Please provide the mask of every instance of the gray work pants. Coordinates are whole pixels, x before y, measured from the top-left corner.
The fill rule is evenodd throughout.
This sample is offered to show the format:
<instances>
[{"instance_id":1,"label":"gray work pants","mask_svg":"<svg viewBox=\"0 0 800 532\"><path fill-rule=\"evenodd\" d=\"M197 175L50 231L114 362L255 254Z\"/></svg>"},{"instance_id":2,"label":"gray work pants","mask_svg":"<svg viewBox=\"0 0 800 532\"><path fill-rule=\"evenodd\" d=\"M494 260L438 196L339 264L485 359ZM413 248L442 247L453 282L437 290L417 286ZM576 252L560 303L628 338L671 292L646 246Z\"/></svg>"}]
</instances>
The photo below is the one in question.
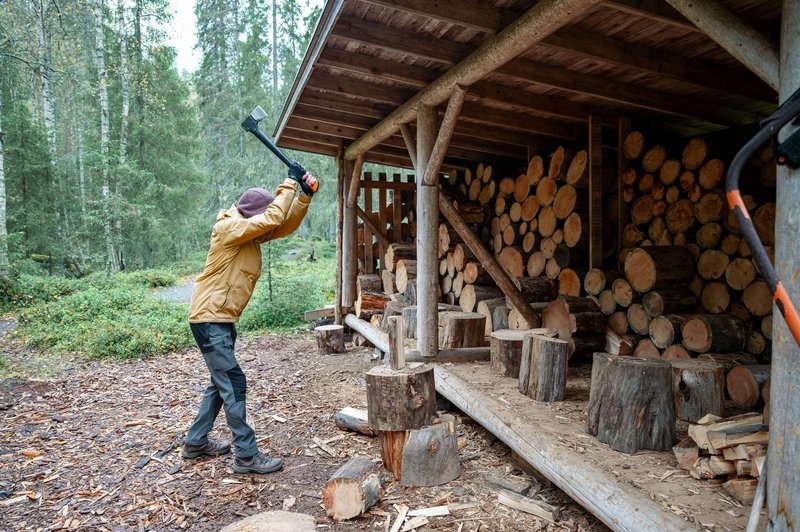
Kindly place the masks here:
<instances>
[{"instance_id":1,"label":"gray work pants","mask_svg":"<svg viewBox=\"0 0 800 532\"><path fill-rule=\"evenodd\" d=\"M190 326L196 342L202 353L211 377L211 382L206 389L197 416L188 430L185 441L192 445L204 445L207 441L207 435L212 429L220 408L224 408L227 424L233 436L234 453L238 457L250 457L258 451L253 428L246 421L246 379L235 357L234 350L236 335L234 323L191 323Z\"/></svg>"}]
</instances>

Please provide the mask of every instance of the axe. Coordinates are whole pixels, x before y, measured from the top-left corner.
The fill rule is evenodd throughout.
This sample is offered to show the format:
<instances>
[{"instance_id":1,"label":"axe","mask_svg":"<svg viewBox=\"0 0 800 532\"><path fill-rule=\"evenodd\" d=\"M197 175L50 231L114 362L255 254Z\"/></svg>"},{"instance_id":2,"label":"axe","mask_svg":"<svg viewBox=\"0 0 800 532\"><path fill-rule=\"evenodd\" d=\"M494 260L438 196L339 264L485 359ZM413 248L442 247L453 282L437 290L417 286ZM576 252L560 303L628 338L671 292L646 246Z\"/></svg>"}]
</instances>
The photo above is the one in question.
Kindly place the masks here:
<instances>
[{"instance_id":1,"label":"axe","mask_svg":"<svg viewBox=\"0 0 800 532\"><path fill-rule=\"evenodd\" d=\"M258 105L241 124L242 129L251 133L273 152L289 169L288 173L289 177L299 183L304 193L310 196L314 194L318 189L318 182L314 184L313 189L304 181L303 177L306 173L304 167L295 161L291 161L282 150L275 145L259 128L259 123L268 116L266 112Z\"/></svg>"}]
</instances>

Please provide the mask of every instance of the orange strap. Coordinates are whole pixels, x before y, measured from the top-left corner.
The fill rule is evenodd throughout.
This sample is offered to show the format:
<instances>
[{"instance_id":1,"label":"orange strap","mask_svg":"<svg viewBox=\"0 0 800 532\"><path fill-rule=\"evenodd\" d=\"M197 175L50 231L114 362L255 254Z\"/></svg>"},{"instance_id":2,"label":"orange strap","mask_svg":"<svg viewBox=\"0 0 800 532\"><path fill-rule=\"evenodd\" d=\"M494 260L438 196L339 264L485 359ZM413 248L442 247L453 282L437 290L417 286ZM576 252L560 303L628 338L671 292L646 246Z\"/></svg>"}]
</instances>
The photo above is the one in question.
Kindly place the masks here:
<instances>
[{"instance_id":1,"label":"orange strap","mask_svg":"<svg viewBox=\"0 0 800 532\"><path fill-rule=\"evenodd\" d=\"M778 304L786 322L788 327L799 346L800 344L800 318L782 283L779 281L774 295L774 299Z\"/></svg>"},{"instance_id":2,"label":"orange strap","mask_svg":"<svg viewBox=\"0 0 800 532\"><path fill-rule=\"evenodd\" d=\"M735 210L735 207L738 206L746 218L750 220L750 215L738 189L729 191L726 195L731 210Z\"/></svg>"}]
</instances>

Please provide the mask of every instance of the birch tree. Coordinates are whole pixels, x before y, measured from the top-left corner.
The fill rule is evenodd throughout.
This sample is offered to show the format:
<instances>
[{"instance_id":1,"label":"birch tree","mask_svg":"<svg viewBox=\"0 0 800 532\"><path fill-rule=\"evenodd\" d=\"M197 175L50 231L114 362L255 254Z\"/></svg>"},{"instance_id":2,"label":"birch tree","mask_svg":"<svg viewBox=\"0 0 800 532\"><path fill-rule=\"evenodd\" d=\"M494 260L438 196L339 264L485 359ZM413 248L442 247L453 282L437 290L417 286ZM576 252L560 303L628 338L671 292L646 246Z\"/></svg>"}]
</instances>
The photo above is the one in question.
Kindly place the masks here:
<instances>
[{"instance_id":1,"label":"birch tree","mask_svg":"<svg viewBox=\"0 0 800 532\"><path fill-rule=\"evenodd\" d=\"M8 276L9 266L8 245L6 215L6 193L4 163L4 135L2 122L3 112L2 90L0 90L0 281ZM3 59L2 51L0 54L0 67L2 67Z\"/></svg>"},{"instance_id":2,"label":"birch tree","mask_svg":"<svg viewBox=\"0 0 800 532\"><path fill-rule=\"evenodd\" d=\"M48 16L49 2L45 3L44 0L37 0L35 9L38 49L38 66L42 100L42 111L44 119L51 159L55 162L56 150L55 114L52 87L50 77L52 71L51 64L52 55L51 48L51 42L45 22Z\"/></svg>"}]
</instances>

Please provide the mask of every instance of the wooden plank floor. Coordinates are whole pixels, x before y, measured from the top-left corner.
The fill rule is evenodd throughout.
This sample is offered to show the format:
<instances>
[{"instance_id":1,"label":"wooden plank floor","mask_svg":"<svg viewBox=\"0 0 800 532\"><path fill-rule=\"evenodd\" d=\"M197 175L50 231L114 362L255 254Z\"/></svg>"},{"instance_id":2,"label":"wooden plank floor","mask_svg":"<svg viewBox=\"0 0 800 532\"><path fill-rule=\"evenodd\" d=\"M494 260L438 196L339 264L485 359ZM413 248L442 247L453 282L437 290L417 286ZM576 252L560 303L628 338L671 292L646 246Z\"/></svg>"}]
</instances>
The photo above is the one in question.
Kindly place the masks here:
<instances>
[{"instance_id":1,"label":"wooden plank floor","mask_svg":"<svg viewBox=\"0 0 800 532\"><path fill-rule=\"evenodd\" d=\"M744 530L750 507L743 507L727 496L720 486L692 479L686 471L678 469L672 453L647 451L629 455L614 451L586 433L586 406L588 402L590 367L571 368L565 401L556 403L538 403L518 393L516 379L502 377L491 372L487 362L460 364L435 364L436 390L525 459L561 489L614 530L636 531L711 530ZM686 425L679 425L679 435L685 435Z\"/></svg>"}]
</instances>

